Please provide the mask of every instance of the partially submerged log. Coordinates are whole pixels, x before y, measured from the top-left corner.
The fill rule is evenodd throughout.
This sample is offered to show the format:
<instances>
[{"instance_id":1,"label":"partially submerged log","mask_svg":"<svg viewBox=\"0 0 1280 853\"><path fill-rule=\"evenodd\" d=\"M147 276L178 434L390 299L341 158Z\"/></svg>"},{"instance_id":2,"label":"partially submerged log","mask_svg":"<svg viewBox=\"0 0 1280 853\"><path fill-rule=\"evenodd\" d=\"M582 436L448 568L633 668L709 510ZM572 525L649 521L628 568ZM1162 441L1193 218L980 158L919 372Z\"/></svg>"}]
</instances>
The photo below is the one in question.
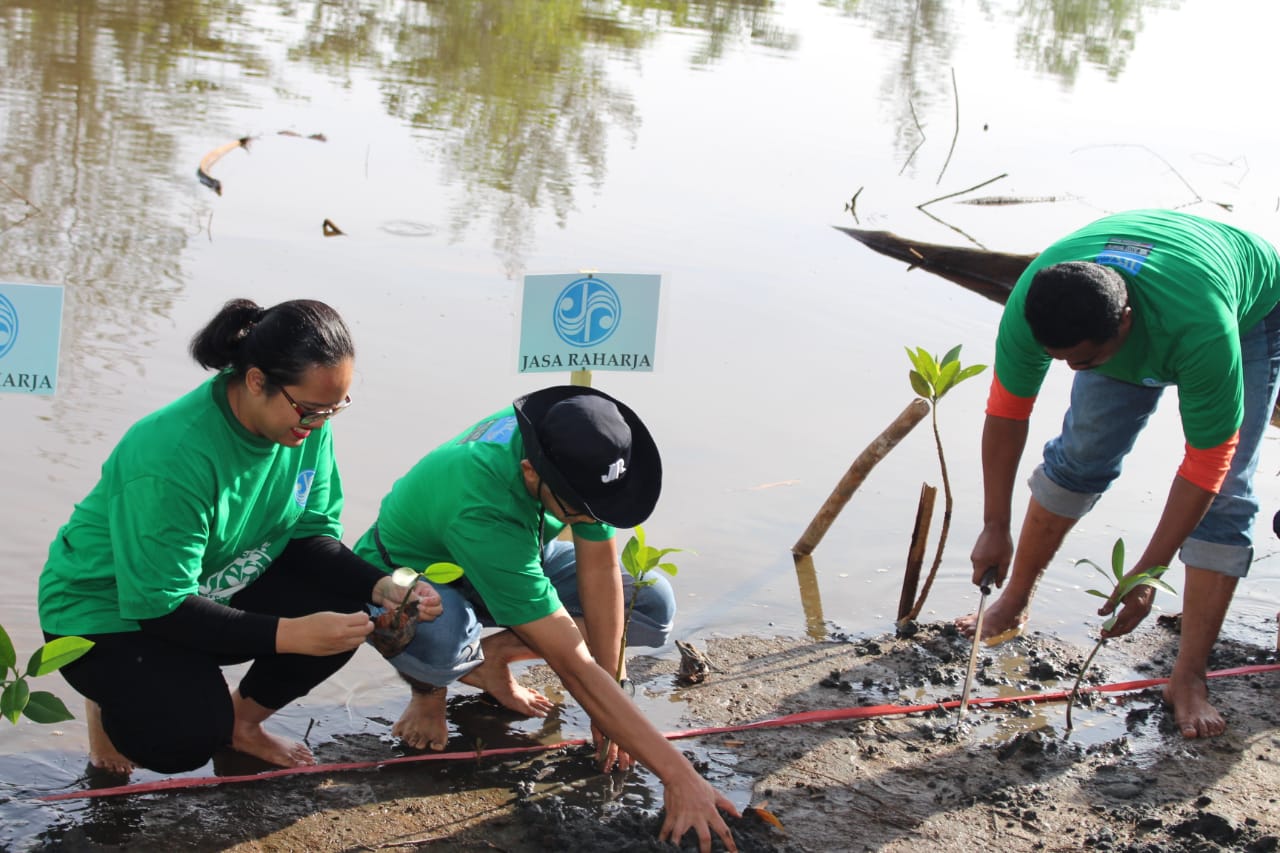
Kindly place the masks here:
<instances>
[{"instance_id":1,"label":"partially submerged log","mask_svg":"<svg viewBox=\"0 0 1280 853\"><path fill-rule=\"evenodd\" d=\"M1001 304L1005 303L1016 281L1036 255L1007 253L914 241L886 231L876 231L835 226L840 230L877 252L926 270Z\"/></svg>"}]
</instances>

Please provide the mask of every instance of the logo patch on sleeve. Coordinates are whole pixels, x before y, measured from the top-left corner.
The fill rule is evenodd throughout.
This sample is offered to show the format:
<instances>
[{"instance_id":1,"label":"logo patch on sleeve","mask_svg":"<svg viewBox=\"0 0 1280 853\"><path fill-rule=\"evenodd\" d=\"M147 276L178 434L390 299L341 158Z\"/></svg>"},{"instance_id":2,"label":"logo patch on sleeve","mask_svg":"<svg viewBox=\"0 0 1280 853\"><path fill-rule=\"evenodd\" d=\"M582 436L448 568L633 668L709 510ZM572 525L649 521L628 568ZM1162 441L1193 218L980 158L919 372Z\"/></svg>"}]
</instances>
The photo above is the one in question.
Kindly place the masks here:
<instances>
[{"instance_id":1,"label":"logo patch on sleeve","mask_svg":"<svg viewBox=\"0 0 1280 853\"><path fill-rule=\"evenodd\" d=\"M461 439L460 444L476 441L499 443L509 443L516 430L516 416L511 415L480 423L467 435Z\"/></svg>"},{"instance_id":2,"label":"logo patch on sleeve","mask_svg":"<svg viewBox=\"0 0 1280 853\"><path fill-rule=\"evenodd\" d=\"M311 489L315 474L314 468L300 472L295 483L294 494L294 499L298 506L305 508Z\"/></svg>"}]
</instances>

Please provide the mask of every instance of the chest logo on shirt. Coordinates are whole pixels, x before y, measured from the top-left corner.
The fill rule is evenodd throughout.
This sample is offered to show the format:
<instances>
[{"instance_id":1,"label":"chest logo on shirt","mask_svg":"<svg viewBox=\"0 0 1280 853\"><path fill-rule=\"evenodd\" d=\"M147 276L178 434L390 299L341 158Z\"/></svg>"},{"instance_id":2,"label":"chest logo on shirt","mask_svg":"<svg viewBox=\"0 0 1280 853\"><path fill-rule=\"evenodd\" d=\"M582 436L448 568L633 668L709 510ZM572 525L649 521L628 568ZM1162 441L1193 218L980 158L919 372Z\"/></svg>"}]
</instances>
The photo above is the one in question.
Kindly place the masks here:
<instances>
[{"instance_id":1,"label":"chest logo on shirt","mask_svg":"<svg viewBox=\"0 0 1280 853\"><path fill-rule=\"evenodd\" d=\"M315 474L313 468L300 472L295 483L294 494L294 499L298 506L305 508L311 489Z\"/></svg>"},{"instance_id":2,"label":"chest logo on shirt","mask_svg":"<svg viewBox=\"0 0 1280 853\"><path fill-rule=\"evenodd\" d=\"M1110 238L1104 250L1097 255L1095 262L1102 265L1107 265L1119 268L1133 275L1137 275L1141 270L1153 248L1153 244L1140 242L1121 238Z\"/></svg>"}]
</instances>

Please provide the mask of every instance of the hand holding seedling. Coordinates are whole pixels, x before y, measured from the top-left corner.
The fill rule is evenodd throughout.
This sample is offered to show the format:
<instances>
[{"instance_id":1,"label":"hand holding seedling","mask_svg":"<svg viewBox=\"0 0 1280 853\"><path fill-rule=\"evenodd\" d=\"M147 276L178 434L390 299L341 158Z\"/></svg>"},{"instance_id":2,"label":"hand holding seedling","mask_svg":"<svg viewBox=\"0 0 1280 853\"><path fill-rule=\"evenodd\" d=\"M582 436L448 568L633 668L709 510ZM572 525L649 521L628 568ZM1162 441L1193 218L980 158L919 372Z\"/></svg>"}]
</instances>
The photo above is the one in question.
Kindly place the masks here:
<instances>
[{"instance_id":1,"label":"hand holding seedling","mask_svg":"<svg viewBox=\"0 0 1280 853\"><path fill-rule=\"evenodd\" d=\"M415 625L418 620L432 621L443 612L440 596L430 584L423 582L423 578L438 583L448 583L462 576L463 570L454 563L433 563L421 573L406 567L397 568L392 574L379 580L374 589L373 603L386 609L374 619L374 629L369 639L372 645L385 657L390 658L403 651L413 638ZM410 604L417 604L411 614Z\"/></svg>"},{"instance_id":2,"label":"hand holding seedling","mask_svg":"<svg viewBox=\"0 0 1280 853\"><path fill-rule=\"evenodd\" d=\"M1117 539L1113 547L1110 573L1087 558L1076 560L1075 565L1088 564L1104 576L1114 586L1110 594L1094 589L1087 589L1087 593L1108 600L1099 611L1099 615L1112 614L1118 602L1125 602L1121 612L1110 616L1102 626L1099 639L1080 670L1067 701L1066 718L1066 731L1072 730L1072 709L1082 681L1095 656L1108 639L1128 633L1150 612L1156 587L1177 595L1176 591L1159 577L1169 568L1163 565L1142 569L1136 568L1125 574L1124 569L1125 548L1122 539Z\"/></svg>"}]
</instances>

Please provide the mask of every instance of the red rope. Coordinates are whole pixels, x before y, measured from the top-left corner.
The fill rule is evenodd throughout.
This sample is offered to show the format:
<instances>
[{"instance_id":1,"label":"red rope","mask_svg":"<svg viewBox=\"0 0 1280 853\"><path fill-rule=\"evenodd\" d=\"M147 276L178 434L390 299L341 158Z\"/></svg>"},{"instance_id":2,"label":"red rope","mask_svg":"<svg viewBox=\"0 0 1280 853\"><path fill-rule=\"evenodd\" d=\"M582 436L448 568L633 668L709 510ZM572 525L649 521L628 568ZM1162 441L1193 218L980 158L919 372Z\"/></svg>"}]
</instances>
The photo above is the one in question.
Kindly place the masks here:
<instances>
[{"instance_id":1,"label":"red rope","mask_svg":"<svg viewBox=\"0 0 1280 853\"><path fill-rule=\"evenodd\" d=\"M117 786L66 792L39 797L44 801L95 798L264 780L285 776L370 769L424 761L452 761L541 752L585 744L588 740L580 738L549 744L459 752L419 754L369 761L311 765L237 776L181 777ZM684 730L663 734L671 740L803 724L904 715L959 707L959 699L944 702L916 705L879 705L801 712L749 723ZM970 700L969 706L997 706L1029 702L1061 701L1069 697L1069 690L1046 693ZM1168 678L1155 678L1092 686L1081 686L1080 693L1136 691L1168 683ZM1280 664L1245 666L1211 672L1206 677L1213 678L1253 674L1280 670Z\"/></svg>"}]
</instances>

